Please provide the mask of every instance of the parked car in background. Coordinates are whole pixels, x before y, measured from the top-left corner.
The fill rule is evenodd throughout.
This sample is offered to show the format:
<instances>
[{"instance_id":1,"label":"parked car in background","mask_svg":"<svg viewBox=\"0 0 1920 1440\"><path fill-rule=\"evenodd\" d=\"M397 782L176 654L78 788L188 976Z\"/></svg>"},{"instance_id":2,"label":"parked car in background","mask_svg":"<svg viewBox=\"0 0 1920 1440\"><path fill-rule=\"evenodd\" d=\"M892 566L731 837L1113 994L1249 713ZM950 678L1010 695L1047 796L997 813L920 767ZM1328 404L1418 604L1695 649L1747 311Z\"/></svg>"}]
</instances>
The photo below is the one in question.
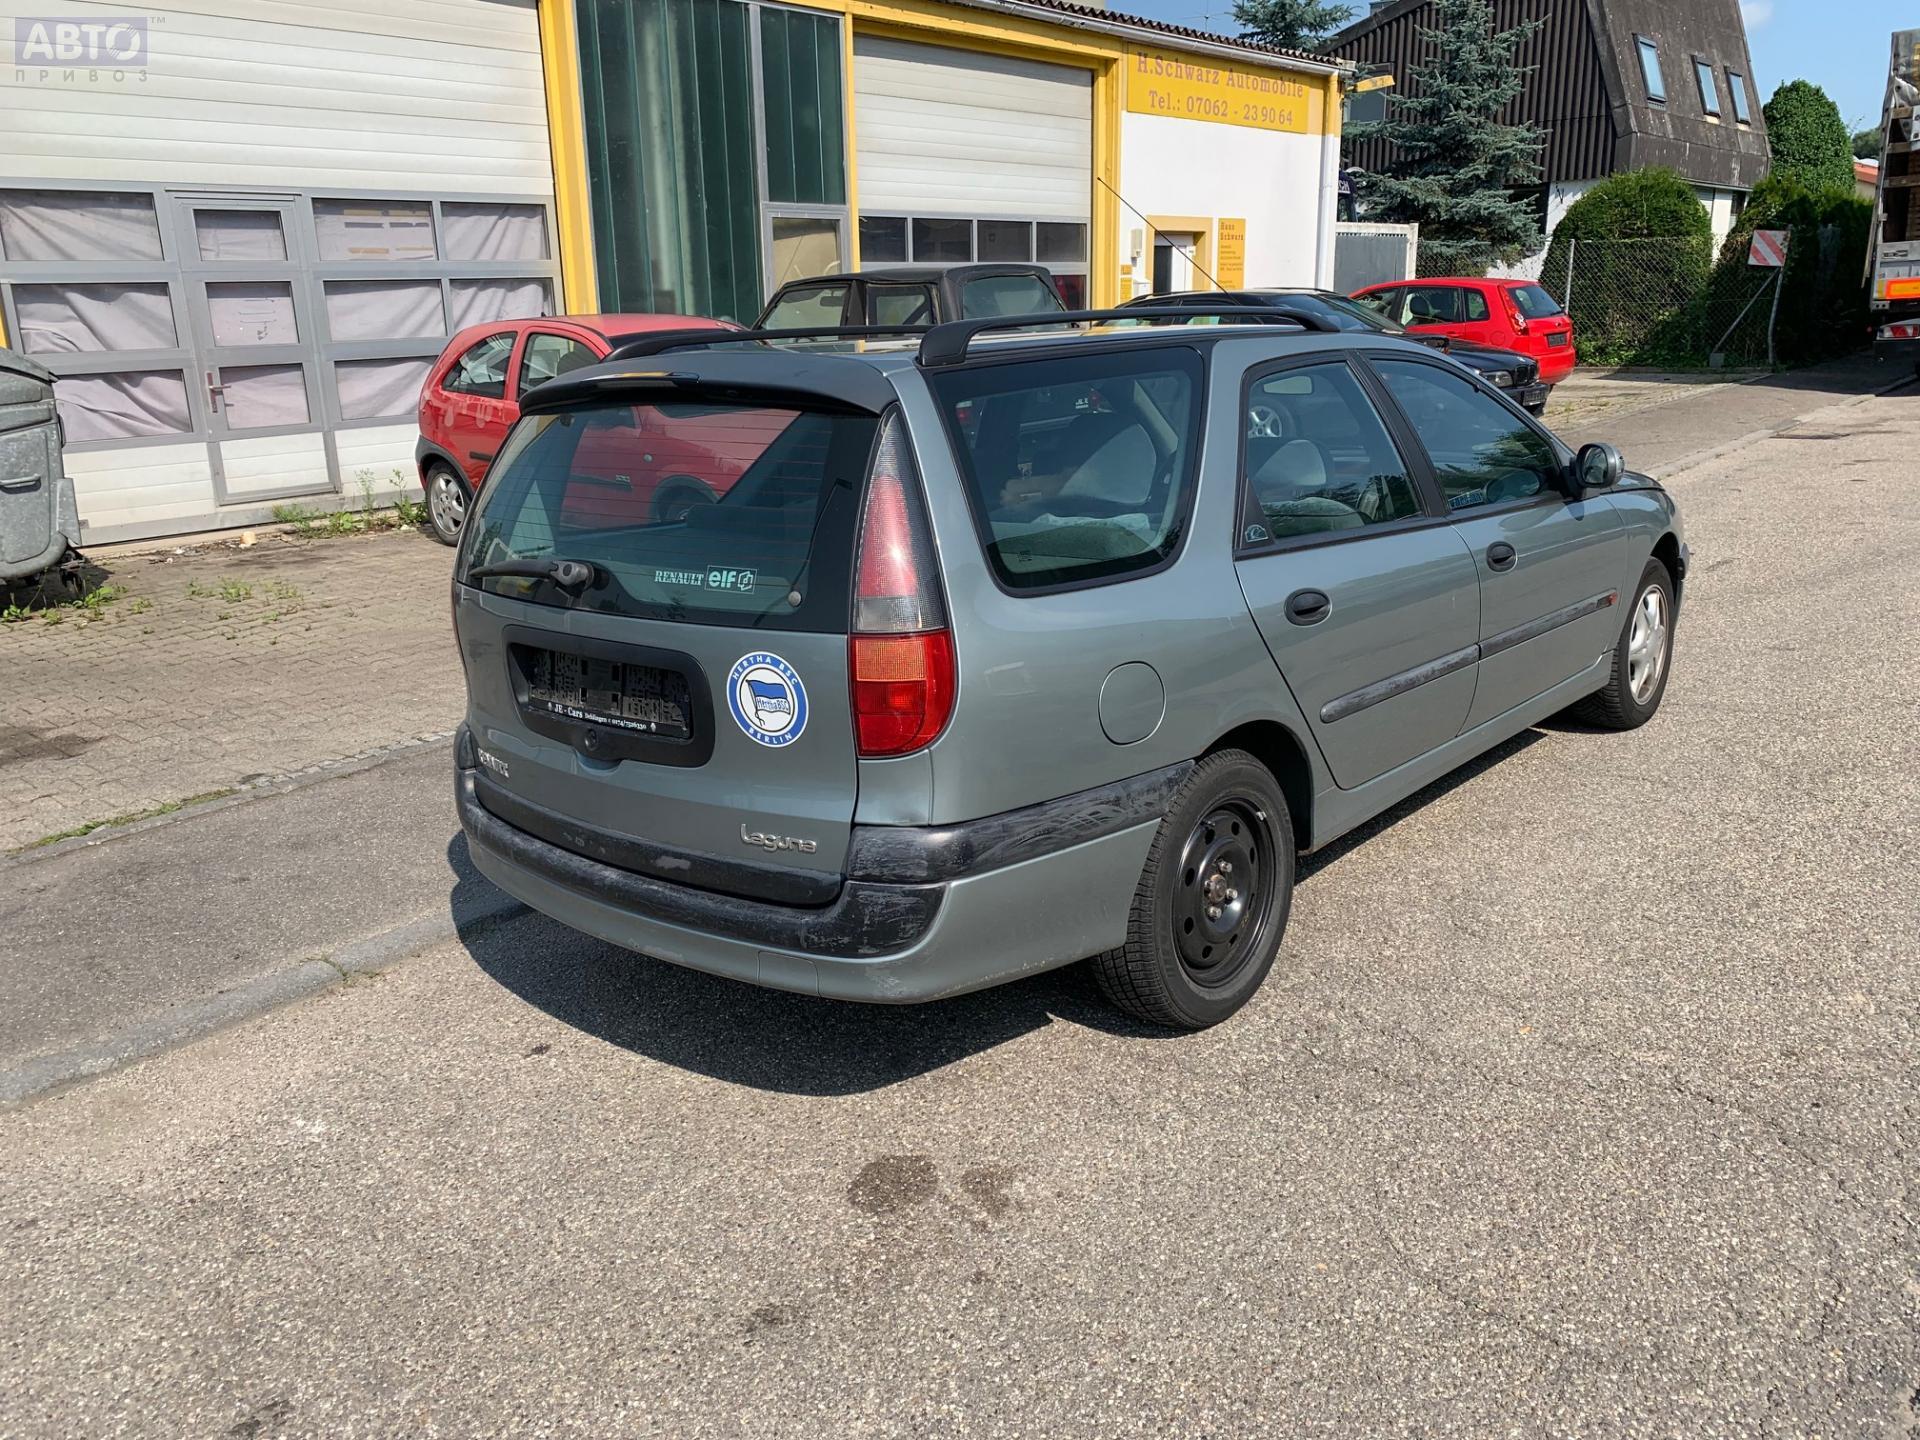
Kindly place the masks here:
<instances>
[{"instance_id":1,"label":"parked car in background","mask_svg":"<svg viewBox=\"0 0 1920 1440\"><path fill-rule=\"evenodd\" d=\"M778 289L755 322L755 329L781 329L843 326L886 326L919 327L962 318L990 318L1062 311L1066 308L1049 269L1036 264L1004 263L879 268L839 275L823 275L789 282Z\"/></svg>"},{"instance_id":2,"label":"parked car in background","mask_svg":"<svg viewBox=\"0 0 1920 1440\"><path fill-rule=\"evenodd\" d=\"M1264 288L1248 290L1197 292L1136 297L1122 306L1129 309L1182 304L1241 304L1250 308L1287 310L1314 317L1342 332L1390 334L1426 343L1442 351L1492 385L1534 416L1543 414L1551 387L1541 381L1537 362L1517 352L1410 331L1366 304L1330 291L1292 288ZM1217 323L1233 323L1232 317L1218 317Z\"/></svg>"},{"instance_id":3,"label":"parked car in background","mask_svg":"<svg viewBox=\"0 0 1920 1440\"><path fill-rule=\"evenodd\" d=\"M1380 284L1357 291L1353 297L1379 309L1387 318L1415 332L1439 333L1460 340L1517 351L1533 358L1539 365L1541 380L1549 386L1562 382L1578 364L1571 321L1546 289L1531 281L1475 278L1435 278Z\"/></svg>"},{"instance_id":4,"label":"parked car in background","mask_svg":"<svg viewBox=\"0 0 1920 1440\"><path fill-rule=\"evenodd\" d=\"M1688 557L1674 500L1604 443L1574 451L1439 353L1397 337L1271 325L1040 330L1019 319L939 325L918 338L844 347L645 342L533 393L460 544L452 589L469 706L455 744L457 806L476 867L512 895L578 929L660 959L809 995L901 1003L966 992L1088 957L1112 1001L1153 1023L1193 1030L1225 1019L1261 986L1286 926L1297 860L1547 716L1577 705L1594 725L1630 730L1660 707ZM759 451L718 500L668 524L569 523L572 495L598 488L578 457L596 427L624 428L638 408L642 433L730 414ZM1109 321L1115 312L1068 312L1071 324Z\"/></svg>"},{"instance_id":5,"label":"parked car in background","mask_svg":"<svg viewBox=\"0 0 1920 1440\"><path fill-rule=\"evenodd\" d=\"M453 336L430 370L421 391L416 458L433 534L445 543L455 544L493 458L520 412L519 399L537 384L601 360L623 342L664 331L737 327L721 321L666 314L612 314L505 320L469 326ZM660 471L628 482L644 488L637 503L679 505L711 497L711 482L681 483L669 453L659 460Z\"/></svg>"}]
</instances>

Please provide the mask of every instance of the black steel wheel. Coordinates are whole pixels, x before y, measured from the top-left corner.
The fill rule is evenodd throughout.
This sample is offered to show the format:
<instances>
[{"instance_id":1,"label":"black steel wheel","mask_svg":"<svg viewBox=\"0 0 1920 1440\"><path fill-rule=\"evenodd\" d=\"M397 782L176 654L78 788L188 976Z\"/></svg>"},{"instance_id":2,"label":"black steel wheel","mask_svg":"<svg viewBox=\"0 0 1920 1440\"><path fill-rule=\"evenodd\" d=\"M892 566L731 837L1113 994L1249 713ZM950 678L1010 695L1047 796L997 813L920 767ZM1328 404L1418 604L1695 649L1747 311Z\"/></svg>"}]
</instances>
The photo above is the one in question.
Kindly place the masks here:
<instances>
[{"instance_id":1,"label":"black steel wheel","mask_svg":"<svg viewBox=\"0 0 1920 1440\"><path fill-rule=\"evenodd\" d=\"M1194 1031L1220 1022L1242 1007L1263 982L1274 961L1290 907L1295 855L1291 818L1276 780L1261 762L1245 751L1227 750L1203 758L1169 806L1152 843L1131 911L1127 943L1095 960L1095 970L1106 996L1127 1012L1157 1024Z\"/></svg>"}]
</instances>

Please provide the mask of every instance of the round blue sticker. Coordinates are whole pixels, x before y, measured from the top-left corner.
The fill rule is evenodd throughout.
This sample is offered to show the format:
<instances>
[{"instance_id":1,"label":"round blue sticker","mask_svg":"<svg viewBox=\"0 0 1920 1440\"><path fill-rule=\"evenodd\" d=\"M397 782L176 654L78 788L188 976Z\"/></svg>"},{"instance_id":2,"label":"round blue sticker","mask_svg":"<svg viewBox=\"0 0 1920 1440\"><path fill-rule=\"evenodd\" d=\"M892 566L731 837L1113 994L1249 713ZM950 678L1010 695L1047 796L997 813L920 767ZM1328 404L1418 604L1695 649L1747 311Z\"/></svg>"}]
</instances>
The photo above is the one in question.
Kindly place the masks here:
<instances>
[{"instance_id":1,"label":"round blue sticker","mask_svg":"<svg viewBox=\"0 0 1920 1440\"><path fill-rule=\"evenodd\" d=\"M753 742L770 747L783 747L800 738L808 718L808 703L805 688L797 672L780 656L766 652L753 652L741 657L731 669L727 689L729 709L739 727Z\"/></svg>"}]
</instances>

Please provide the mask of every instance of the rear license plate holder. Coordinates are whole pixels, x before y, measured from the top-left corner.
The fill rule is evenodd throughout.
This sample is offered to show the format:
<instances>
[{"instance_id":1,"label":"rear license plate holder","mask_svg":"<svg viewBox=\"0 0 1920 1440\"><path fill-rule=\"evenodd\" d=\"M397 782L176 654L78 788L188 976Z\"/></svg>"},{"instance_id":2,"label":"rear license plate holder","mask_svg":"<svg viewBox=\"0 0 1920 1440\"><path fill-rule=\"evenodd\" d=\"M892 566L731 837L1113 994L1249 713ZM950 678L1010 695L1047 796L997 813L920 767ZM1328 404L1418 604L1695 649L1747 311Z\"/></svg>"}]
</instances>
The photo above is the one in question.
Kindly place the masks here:
<instances>
[{"instance_id":1,"label":"rear license plate holder","mask_svg":"<svg viewBox=\"0 0 1920 1440\"><path fill-rule=\"evenodd\" d=\"M1565 347L1568 342L1568 335L1564 332L1554 332L1547 336L1549 347L1554 348Z\"/></svg>"},{"instance_id":2,"label":"rear license plate holder","mask_svg":"<svg viewBox=\"0 0 1920 1440\"><path fill-rule=\"evenodd\" d=\"M704 675L690 656L653 647L574 636L560 636L516 626L505 631L510 680L522 721L530 731L562 742L596 761L630 759L681 766L702 765L710 755L713 739L711 703Z\"/></svg>"}]
</instances>

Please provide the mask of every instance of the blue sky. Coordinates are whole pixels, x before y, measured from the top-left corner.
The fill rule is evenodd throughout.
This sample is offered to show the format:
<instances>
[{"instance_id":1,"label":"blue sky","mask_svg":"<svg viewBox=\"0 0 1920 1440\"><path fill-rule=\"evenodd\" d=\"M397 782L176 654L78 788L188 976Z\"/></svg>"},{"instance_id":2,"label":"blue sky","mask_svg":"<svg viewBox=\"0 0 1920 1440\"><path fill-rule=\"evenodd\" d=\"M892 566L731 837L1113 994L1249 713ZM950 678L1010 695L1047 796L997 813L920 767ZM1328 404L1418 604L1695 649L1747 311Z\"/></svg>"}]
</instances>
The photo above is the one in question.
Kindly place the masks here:
<instances>
[{"instance_id":1,"label":"blue sky","mask_svg":"<svg viewBox=\"0 0 1920 1440\"><path fill-rule=\"evenodd\" d=\"M1920 28L1920 0L1742 0L1757 89L1763 103L1781 82L1802 77L1819 85L1834 99L1851 131L1878 123L1890 34L1897 28ZM1233 31L1231 0L1110 0L1115 10L1223 32Z\"/></svg>"}]
</instances>

